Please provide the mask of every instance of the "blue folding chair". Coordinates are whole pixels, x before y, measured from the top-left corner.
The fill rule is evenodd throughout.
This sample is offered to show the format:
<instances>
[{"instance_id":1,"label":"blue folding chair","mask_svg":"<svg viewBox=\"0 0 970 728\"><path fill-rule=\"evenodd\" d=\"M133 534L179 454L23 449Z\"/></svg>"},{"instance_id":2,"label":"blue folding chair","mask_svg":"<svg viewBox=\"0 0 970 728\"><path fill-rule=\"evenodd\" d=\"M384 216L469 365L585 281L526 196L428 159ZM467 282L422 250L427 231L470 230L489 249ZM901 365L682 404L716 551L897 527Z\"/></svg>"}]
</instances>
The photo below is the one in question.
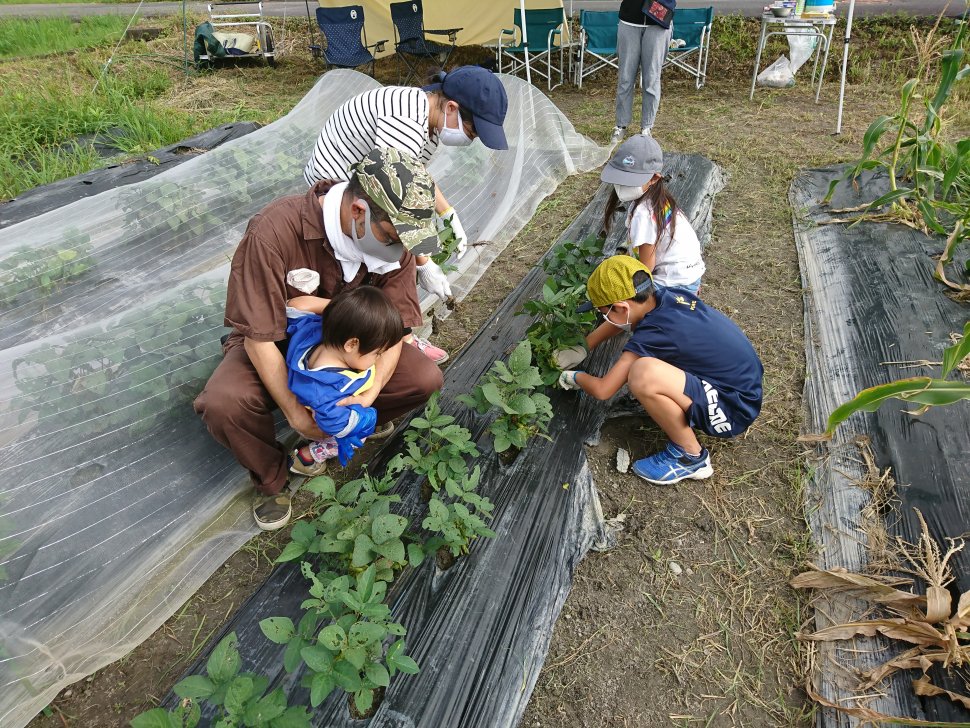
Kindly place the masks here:
<instances>
[{"instance_id":1,"label":"blue folding chair","mask_svg":"<svg viewBox=\"0 0 970 728\"><path fill-rule=\"evenodd\" d=\"M578 63L576 70L575 81L578 87L582 88L583 79L608 66L618 69L617 52L617 31L619 19L619 11L594 11L580 10L580 25L579 46L577 51Z\"/></svg>"},{"instance_id":2,"label":"blue folding chair","mask_svg":"<svg viewBox=\"0 0 970 728\"><path fill-rule=\"evenodd\" d=\"M554 71L553 54L558 51L560 81L556 86L563 84L564 74L564 49L563 36L565 25L565 13L562 7L546 9L526 9L524 27L520 8L514 8L513 29L502 29L498 38L497 55L498 71L513 74L527 67L533 72L547 79L547 88L551 91L554 87L551 82ZM507 70L503 70L503 58L511 62ZM528 44L523 43L523 26L527 32Z\"/></svg>"},{"instance_id":3,"label":"blue folding chair","mask_svg":"<svg viewBox=\"0 0 970 728\"><path fill-rule=\"evenodd\" d=\"M317 7L316 12L316 21L324 42L310 46L314 57L324 57L328 70L333 67L354 69L370 63L370 75L374 74L375 54L383 51L387 39L368 45L364 25L364 14L363 7L359 5L338 7Z\"/></svg>"},{"instance_id":4,"label":"blue folding chair","mask_svg":"<svg viewBox=\"0 0 970 728\"><path fill-rule=\"evenodd\" d=\"M405 0L407 1L390 3L390 11L395 33L395 50L401 57L408 69L404 84L413 77L419 74L419 66L422 60L434 59L443 69L457 44L457 34L464 28L438 29L428 29L424 28L423 7L421 0ZM447 44L428 39L427 35L448 36Z\"/></svg>"},{"instance_id":5,"label":"blue folding chair","mask_svg":"<svg viewBox=\"0 0 970 728\"><path fill-rule=\"evenodd\" d=\"M701 88L706 82L707 69L714 9L713 6L704 8L676 8L674 16L671 46L662 67L674 66L683 70L695 77L696 87Z\"/></svg>"}]
</instances>

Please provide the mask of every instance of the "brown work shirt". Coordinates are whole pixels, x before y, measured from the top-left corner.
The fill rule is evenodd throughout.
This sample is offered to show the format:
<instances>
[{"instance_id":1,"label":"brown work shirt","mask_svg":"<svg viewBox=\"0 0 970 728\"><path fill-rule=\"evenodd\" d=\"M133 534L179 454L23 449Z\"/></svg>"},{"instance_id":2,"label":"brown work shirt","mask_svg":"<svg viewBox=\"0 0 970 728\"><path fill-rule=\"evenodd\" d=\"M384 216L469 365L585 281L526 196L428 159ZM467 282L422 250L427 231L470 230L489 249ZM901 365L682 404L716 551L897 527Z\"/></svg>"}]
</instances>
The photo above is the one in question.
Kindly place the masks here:
<instances>
[{"instance_id":1,"label":"brown work shirt","mask_svg":"<svg viewBox=\"0 0 970 728\"><path fill-rule=\"evenodd\" d=\"M283 341L286 337L286 301L297 296L310 295L331 299L343 290L369 285L381 288L398 309L406 327L417 327L423 322L416 288L414 255L406 251L400 261L400 269L383 275L371 274L363 263L352 282L344 282L342 267L326 237L320 199L336 182L320 181L304 195L287 196L272 202L250 220L245 233L233 256L228 284L225 324L243 336L258 341ZM312 294L301 292L286 283L287 272L302 268L313 270L320 274L320 287Z\"/></svg>"}]
</instances>

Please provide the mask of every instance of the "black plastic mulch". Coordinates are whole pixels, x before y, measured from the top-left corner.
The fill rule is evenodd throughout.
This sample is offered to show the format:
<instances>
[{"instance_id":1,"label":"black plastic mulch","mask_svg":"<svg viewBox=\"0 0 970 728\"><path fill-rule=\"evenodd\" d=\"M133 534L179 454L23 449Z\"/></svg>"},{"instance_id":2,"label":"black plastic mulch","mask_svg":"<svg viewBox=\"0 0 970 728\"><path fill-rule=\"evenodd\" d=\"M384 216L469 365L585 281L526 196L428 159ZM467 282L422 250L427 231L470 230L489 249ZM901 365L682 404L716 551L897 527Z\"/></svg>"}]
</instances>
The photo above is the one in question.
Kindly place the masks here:
<instances>
[{"instance_id":1,"label":"black plastic mulch","mask_svg":"<svg viewBox=\"0 0 970 728\"><path fill-rule=\"evenodd\" d=\"M805 390L806 432L822 432L829 412L864 388L900 378L940 375L939 362L953 332L961 332L970 315L970 306L947 296L945 287L933 279L934 257L943 249L943 239L928 237L902 225L863 223L853 226L823 223L839 215L830 210L860 205L888 191L888 179L864 176L858 190L841 182L829 209L820 205L831 180L844 173L843 167L802 171L795 180L790 193L805 292L807 372ZM915 543L921 531L914 509L921 511L933 536L945 552L946 540L970 533L970 406L965 402L933 409L918 417L906 412L917 407L892 400L875 412L856 415L842 425L831 445L824 447L810 482L807 510L817 541L823 547L818 561L828 568L866 569L866 537L860 530L859 514L871 498L862 484L867 474L854 438L867 437L879 469L890 468L897 484L898 514L886 514L890 533ZM906 648L874 640L860 640L837 647L821 644L820 664L825 697L837 701L853 694L852 683L827 658L862 669L871 668ZM894 715L933 720L970 721L970 712L944 698L916 698L909 683L919 674L911 672L892 681L886 695L875 698L870 707ZM970 590L970 548L952 558L954 606L960 593ZM936 667L931 673L934 684L966 695L970 671L946 674ZM816 611L817 627L851 618L858 604L833 603L829 615ZM846 718L823 710L820 725L849 725Z\"/></svg>"}]
</instances>

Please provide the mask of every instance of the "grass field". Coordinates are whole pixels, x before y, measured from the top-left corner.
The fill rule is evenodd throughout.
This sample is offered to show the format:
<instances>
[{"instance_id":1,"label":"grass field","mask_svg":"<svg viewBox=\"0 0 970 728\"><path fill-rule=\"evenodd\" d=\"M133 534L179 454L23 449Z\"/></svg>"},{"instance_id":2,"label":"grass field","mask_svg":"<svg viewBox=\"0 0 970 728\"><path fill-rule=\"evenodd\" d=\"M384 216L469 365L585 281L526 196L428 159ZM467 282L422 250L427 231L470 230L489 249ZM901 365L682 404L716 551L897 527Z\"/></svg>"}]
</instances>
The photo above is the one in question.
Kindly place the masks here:
<instances>
[{"instance_id":1,"label":"grass field","mask_svg":"<svg viewBox=\"0 0 970 728\"><path fill-rule=\"evenodd\" d=\"M711 54L711 80L699 91L686 78L667 74L655 134L665 149L704 154L723 166L729 181L714 203L714 238L706 250L705 300L732 316L752 339L766 366L766 400L762 416L745 438L716 446L717 475L706 483L668 489L646 489L611 467L618 443L638 452L655 444L641 422L617 424L589 454L607 516L628 513L627 531L614 552L590 556L580 565L523 726L810 726L813 709L800 688L812 653L793 638L807 616L804 599L789 588L788 580L813 553L802 512L803 454L798 443L804 370L801 287L787 200L788 186L798 169L850 160L857 156L868 121L895 107L899 86L915 69L909 18L858 20L842 136L833 137L837 91L835 62L831 63L819 105L813 104L804 77L793 90L757 90L753 103L746 99L758 21L718 17ZM279 36L282 55L275 70L258 63L228 66L208 75L184 75L176 65L153 62L147 54L181 59L181 28L173 18L159 41L124 46L106 79L92 92L108 54L104 48L40 60L24 59L0 65L0 181L20 175L0 196L71 173L53 163L79 135L121 128L130 152L143 151L233 119L272 120L289 110L315 82L322 69L306 55L306 24L292 21ZM286 535L258 536L152 637L122 660L62 694L32 728L120 726L161 698L215 630L265 577ZM569 178L553 193L453 316L444 322L436 340L456 352L586 204L599 183L597 172ZM615 76L605 72L577 89L565 87L550 95L579 131L604 144L612 128ZM970 130L970 106L965 82L945 123L954 136ZM394 84L400 69L393 57L377 63L377 79ZM674 578L666 566L670 558L693 569L693 578ZM485 50L469 48L456 53L455 63L483 61ZM76 146L71 169L98 162ZM766 62L785 50L780 41L766 50ZM305 498L294 506L298 514L310 504Z\"/></svg>"}]
</instances>

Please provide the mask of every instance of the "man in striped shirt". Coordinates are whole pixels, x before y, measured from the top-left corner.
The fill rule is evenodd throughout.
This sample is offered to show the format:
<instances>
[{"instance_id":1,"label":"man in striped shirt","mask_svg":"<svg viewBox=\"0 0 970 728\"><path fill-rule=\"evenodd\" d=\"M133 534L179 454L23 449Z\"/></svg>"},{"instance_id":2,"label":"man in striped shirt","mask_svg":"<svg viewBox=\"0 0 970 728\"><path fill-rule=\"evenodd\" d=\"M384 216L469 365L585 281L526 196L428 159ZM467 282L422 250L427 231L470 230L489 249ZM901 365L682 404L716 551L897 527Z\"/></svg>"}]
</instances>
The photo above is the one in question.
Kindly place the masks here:
<instances>
[{"instance_id":1,"label":"man in striped shirt","mask_svg":"<svg viewBox=\"0 0 970 728\"><path fill-rule=\"evenodd\" d=\"M432 84L423 88L411 87L384 87L362 93L339 106L325 124L304 171L305 180L311 187L320 180L348 180L350 168L375 148L394 148L427 164L438 145L463 146L469 144L477 137L489 148L505 150L509 147L502 127L508 107L507 95L500 81L489 70L476 66L462 66L450 72L438 74ZM418 280L425 289L443 299L451 295L450 285L438 266L427 257L418 255ZM436 184L435 189L435 209L440 219L449 220L458 242L457 252L459 259L467 250L467 237L457 213ZM438 363L444 363L448 353L415 336L413 343Z\"/></svg>"}]
</instances>

